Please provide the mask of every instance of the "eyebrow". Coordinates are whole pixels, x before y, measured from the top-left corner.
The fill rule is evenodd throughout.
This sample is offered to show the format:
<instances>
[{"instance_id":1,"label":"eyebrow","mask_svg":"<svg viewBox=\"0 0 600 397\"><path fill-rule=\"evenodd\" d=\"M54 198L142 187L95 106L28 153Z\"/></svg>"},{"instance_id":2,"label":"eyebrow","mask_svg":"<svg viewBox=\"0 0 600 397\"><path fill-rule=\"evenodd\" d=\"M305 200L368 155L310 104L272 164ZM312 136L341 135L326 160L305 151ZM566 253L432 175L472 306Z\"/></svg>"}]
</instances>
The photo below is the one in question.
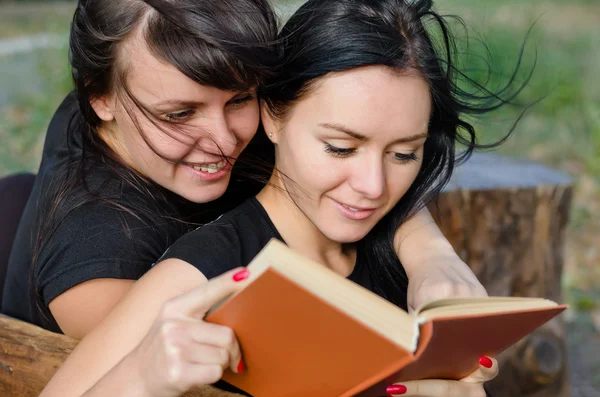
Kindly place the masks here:
<instances>
[{"instance_id":1,"label":"eyebrow","mask_svg":"<svg viewBox=\"0 0 600 397\"><path fill-rule=\"evenodd\" d=\"M152 106L157 108L162 107L177 106L192 107L199 107L203 105L203 104L204 103L195 101L187 100L172 99L170 100L162 101L155 103L152 104Z\"/></svg>"},{"instance_id":2,"label":"eyebrow","mask_svg":"<svg viewBox=\"0 0 600 397\"><path fill-rule=\"evenodd\" d=\"M329 129L335 130L346 134L360 141L367 141L368 137L362 134L352 130L340 124L322 123L318 125L320 126ZM406 143L424 139L428 137L428 133L426 132L400 138L393 143Z\"/></svg>"},{"instance_id":3,"label":"eyebrow","mask_svg":"<svg viewBox=\"0 0 600 397\"><path fill-rule=\"evenodd\" d=\"M168 100L160 101L152 104L153 107L157 108L173 106L192 107L201 107L205 105L205 103L200 101L179 99L170 99ZM228 101L230 101L240 96L253 94L256 92L253 90L249 90L247 91L243 91L239 92L235 95Z\"/></svg>"}]
</instances>

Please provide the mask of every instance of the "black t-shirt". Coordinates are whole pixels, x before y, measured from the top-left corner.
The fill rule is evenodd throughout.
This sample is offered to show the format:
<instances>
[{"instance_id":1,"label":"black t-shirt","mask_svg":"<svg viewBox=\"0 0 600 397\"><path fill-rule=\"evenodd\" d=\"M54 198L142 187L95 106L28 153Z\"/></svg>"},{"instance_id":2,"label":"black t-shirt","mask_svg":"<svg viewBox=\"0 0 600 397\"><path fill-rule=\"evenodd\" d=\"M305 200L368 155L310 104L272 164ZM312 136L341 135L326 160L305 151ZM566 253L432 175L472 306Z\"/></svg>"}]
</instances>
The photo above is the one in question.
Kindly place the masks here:
<instances>
[{"instance_id":1,"label":"black t-shirt","mask_svg":"<svg viewBox=\"0 0 600 397\"><path fill-rule=\"evenodd\" d=\"M198 268L209 280L237 267L247 266L265 245L273 238L284 241L269 217L264 208L256 198L250 198L238 207L230 211L209 224L202 226L178 239L157 262L172 258L183 260ZM346 278L368 289L373 291L371 278L363 256L359 250L353 272ZM248 394L223 381L219 381L215 386L228 391L248 395Z\"/></svg>"},{"instance_id":2,"label":"black t-shirt","mask_svg":"<svg viewBox=\"0 0 600 397\"><path fill-rule=\"evenodd\" d=\"M9 315L61 333L47 306L54 298L80 283L99 278L136 279L141 277L175 240L200 224L212 221L219 215L241 203L255 192L226 194L227 198L210 204L194 204L167 190L150 184L139 189L124 181L119 164L109 164L98 160L86 150L84 128L76 120L81 117L75 94L71 92L59 107L49 126L40 167L32 192L23 214L11 253L4 292L2 312ZM57 197L56 180L66 172L73 172L82 159L86 170L85 179L64 197ZM41 219L42 208L52 203L59 199L68 203L69 212L61 218L56 228L44 229ZM38 233L45 233L46 242L39 250L35 249ZM90 200L81 200L92 191L97 198ZM34 259L34 251L39 255Z\"/></svg>"},{"instance_id":3,"label":"black t-shirt","mask_svg":"<svg viewBox=\"0 0 600 397\"><path fill-rule=\"evenodd\" d=\"M216 277L239 266L247 266L273 237L284 242L264 208L256 198L250 198L233 210L228 212L212 222L197 228L178 239L164 254L159 261L174 258L186 261L198 269L209 279ZM353 272L346 278L368 289L373 290L370 276L363 257L359 250Z\"/></svg>"}]
</instances>

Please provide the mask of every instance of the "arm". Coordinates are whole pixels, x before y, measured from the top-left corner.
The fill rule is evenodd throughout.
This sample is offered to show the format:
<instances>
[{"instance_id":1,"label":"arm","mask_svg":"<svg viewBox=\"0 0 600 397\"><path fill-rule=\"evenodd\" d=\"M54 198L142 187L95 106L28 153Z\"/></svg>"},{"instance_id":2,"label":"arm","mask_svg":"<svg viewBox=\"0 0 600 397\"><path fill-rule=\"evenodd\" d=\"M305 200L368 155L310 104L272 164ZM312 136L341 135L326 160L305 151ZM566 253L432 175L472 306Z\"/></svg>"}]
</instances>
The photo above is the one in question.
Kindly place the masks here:
<instances>
[{"instance_id":1,"label":"arm","mask_svg":"<svg viewBox=\"0 0 600 397\"><path fill-rule=\"evenodd\" d=\"M447 297L460 296L487 296L486 291L468 266L462 261L436 224L426 207L405 222L398 228L394 240L394 246L409 278L408 303L410 310L415 310L426 302Z\"/></svg>"},{"instance_id":2,"label":"arm","mask_svg":"<svg viewBox=\"0 0 600 397\"><path fill-rule=\"evenodd\" d=\"M149 221L145 223L127 214L123 214L111 206L101 202L94 202L74 210L65 217L38 255L34 270L35 289L40 293L42 299L62 331L73 338L80 339L97 326L129 290L135 281L142 277L166 248L164 240Z\"/></svg>"},{"instance_id":3,"label":"arm","mask_svg":"<svg viewBox=\"0 0 600 397\"><path fill-rule=\"evenodd\" d=\"M134 280L106 279L95 279L78 285L68 290L50 302L49 307L51 312L64 334L77 339L81 339L98 325L124 296L134 283Z\"/></svg>"},{"instance_id":4,"label":"arm","mask_svg":"<svg viewBox=\"0 0 600 397\"><path fill-rule=\"evenodd\" d=\"M241 287L243 283L234 283L229 272L208 282L201 272L188 263L177 259L168 259L156 266L137 282L130 291L98 326L84 338L54 376L42 393L40 397L62 396L66 397L87 396L151 396L170 397L180 395L193 385L214 382L220 378L224 367L239 363L240 350L230 329L213 324L205 323L201 320L205 311L221 298ZM176 299L171 299L195 288L192 292Z\"/></svg>"}]
</instances>

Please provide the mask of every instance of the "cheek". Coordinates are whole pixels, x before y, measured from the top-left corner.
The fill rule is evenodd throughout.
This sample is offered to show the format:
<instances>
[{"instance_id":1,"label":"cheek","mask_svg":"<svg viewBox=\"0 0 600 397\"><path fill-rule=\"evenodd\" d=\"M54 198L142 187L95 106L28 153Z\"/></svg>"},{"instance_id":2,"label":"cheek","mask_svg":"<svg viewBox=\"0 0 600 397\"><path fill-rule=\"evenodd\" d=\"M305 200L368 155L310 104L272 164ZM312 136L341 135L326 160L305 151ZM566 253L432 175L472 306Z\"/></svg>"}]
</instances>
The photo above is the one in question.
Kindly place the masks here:
<instances>
[{"instance_id":1,"label":"cheek","mask_svg":"<svg viewBox=\"0 0 600 397\"><path fill-rule=\"evenodd\" d=\"M301 186L303 191L310 192L314 199L322 194L334 189L338 186L346 179L349 163L343 160L334 158L325 152L323 143L311 137L303 138L286 140L278 145L278 163L281 164L281 170L300 186ZM307 134L296 134L300 136Z\"/></svg>"},{"instance_id":2,"label":"cheek","mask_svg":"<svg viewBox=\"0 0 600 397\"><path fill-rule=\"evenodd\" d=\"M235 135L238 141L243 142L244 146L254 137L258 129L260 121L260 112L257 104L253 104L245 107L232 113L229 117L228 124L231 130Z\"/></svg>"},{"instance_id":3,"label":"cheek","mask_svg":"<svg viewBox=\"0 0 600 397\"><path fill-rule=\"evenodd\" d=\"M420 163L411 164L402 169L402 172L396 172L394 178L388 181L388 188L391 194L390 195L395 205L404 195L409 189L412 185L417 177L421 167L421 163Z\"/></svg>"},{"instance_id":4,"label":"cheek","mask_svg":"<svg viewBox=\"0 0 600 397\"><path fill-rule=\"evenodd\" d=\"M162 167L164 162L163 158L175 161L184 158L190 147L190 144L185 142L186 135L180 134L179 140L176 136L177 132L163 131L146 118L140 117L136 123L128 117L127 117L119 123L119 130L122 135L123 141L134 162L140 166L145 168L154 163L160 162Z\"/></svg>"}]
</instances>

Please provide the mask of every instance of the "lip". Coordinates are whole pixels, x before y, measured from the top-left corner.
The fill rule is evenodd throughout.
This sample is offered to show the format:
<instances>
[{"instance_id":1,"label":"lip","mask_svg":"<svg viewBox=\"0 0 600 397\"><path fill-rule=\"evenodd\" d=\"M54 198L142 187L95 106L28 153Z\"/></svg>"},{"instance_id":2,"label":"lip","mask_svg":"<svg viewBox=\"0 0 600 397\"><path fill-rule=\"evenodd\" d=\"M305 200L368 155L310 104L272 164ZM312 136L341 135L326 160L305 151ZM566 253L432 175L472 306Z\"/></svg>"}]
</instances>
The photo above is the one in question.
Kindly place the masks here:
<instances>
[{"instance_id":1,"label":"lip","mask_svg":"<svg viewBox=\"0 0 600 397\"><path fill-rule=\"evenodd\" d=\"M222 178L230 172L232 165L230 161L227 161L224 168L214 173L205 172L200 170L195 169L193 166L188 163L182 164L183 168L192 173L201 180L206 181L214 181L218 180ZM203 165L208 164L212 163L194 163L195 166Z\"/></svg>"},{"instance_id":2,"label":"lip","mask_svg":"<svg viewBox=\"0 0 600 397\"><path fill-rule=\"evenodd\" d=\"M337 201L332 199L338 209L342 214L344 216L349 219L354 220L365 220L369 218L376 212L377 208L365 208L355 207L351 205L343 204ZM358 209L358 211L353 211L346 207L350 207Z\"/></svg>"}]
</instances>

